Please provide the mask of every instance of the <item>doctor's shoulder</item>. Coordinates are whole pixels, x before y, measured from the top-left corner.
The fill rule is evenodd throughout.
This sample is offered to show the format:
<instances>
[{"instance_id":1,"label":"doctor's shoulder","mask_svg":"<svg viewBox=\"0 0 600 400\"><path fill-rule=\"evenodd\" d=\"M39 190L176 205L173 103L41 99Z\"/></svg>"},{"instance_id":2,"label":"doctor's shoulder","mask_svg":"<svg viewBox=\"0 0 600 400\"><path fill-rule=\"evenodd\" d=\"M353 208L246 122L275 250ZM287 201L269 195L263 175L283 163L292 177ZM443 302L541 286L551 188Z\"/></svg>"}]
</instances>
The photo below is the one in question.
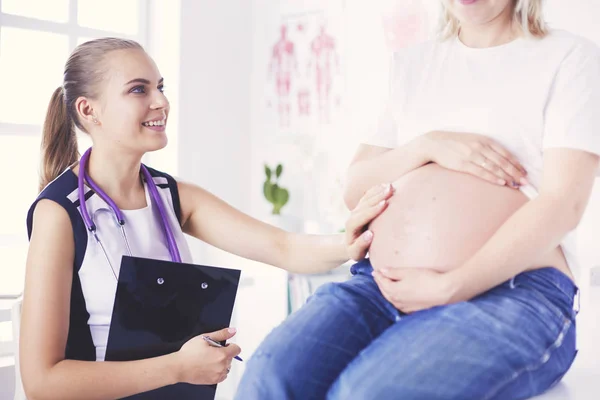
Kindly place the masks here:
<instances>
[{"instance_id":1,"label":"doctor's shoulder","mask_svg":"<svg viewBox=\"0 0 600 400\"><path fill-rule=\"evenodd\" d=\"M43 240L43 241L52 240L55 238L60 238L60 244L63 250L68 247L68 242L73 242L73 231L69 215L66 209L54 200L47 198L42 198L33 205L31 210L32 216L31 228L28 227L28 233L30 241Z\"/></svg>"},{"instance_id":2,"label":"doctor's shoulder","mask_svg":"<svg viewBox=\"0 0 600 400\"><path fill-rule=\"evenodd\" d=\"M29 235L31 235L31 225L34 219L34 215L41 203L50 203L54 206L45 205L41 214L54 213L58 213L67 216L67 220L71 218L73 213L77 211L77 205L74 203L78 203L77 194L77 177L70 168L62 173L42 188L39 193L30 206L27 215L27 223Z\"/></svg>"},{"instance_id":3,"label":"doctor's shoulder","mask_svg":"<svg viewBox=\"0 0 600 400\"><path fill-rule=\"evenodd\" d=\"M62 251L72 254L74 245L74 223L77 219L78 215L76 203L78 199L73 198L76 187L76 178L70 169L66 171L44 187L30 207L26 217L27 231L30 242L30 250L35 250L38 241L56 243Z\"/></svg>"}]
</instances>

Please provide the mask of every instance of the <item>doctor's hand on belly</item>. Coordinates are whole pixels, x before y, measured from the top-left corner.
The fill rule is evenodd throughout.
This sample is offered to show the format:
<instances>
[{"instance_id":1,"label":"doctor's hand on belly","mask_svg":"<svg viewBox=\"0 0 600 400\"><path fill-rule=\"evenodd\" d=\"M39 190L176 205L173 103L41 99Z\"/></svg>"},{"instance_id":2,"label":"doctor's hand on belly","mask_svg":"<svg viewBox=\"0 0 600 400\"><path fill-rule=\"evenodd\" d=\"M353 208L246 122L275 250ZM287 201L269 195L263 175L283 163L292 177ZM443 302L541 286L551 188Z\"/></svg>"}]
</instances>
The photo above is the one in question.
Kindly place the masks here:
<instances>
[{"instance_id":1,"label":"doctor's hand on belly","mask_svg":"<svg viewBox=\"0 0 600 400\"><path fill-rule=\"evenodd\" d=\"M350 216L347 220L345 227L345 243L348 255L348 259L359 261L365 257L373 240L374 236L373 232L367 229L370 222L385 211L394 192L393 186L389 184L375 185L364 194L357 205L352 211Z\"/></svg>"}]
</instances>

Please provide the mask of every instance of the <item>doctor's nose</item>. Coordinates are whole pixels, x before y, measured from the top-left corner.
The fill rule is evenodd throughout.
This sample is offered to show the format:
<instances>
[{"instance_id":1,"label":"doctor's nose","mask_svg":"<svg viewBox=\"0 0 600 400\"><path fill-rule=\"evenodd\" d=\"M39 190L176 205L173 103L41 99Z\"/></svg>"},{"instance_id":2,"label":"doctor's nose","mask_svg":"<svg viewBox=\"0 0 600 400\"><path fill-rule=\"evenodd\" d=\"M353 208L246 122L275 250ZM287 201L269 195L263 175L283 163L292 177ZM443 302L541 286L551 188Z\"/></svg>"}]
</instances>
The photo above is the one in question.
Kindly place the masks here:
<instances>
[{"instance_id":1,"label":"doctor's nose","mask_svg":"<svg viewBox=\"0 0 600 400\"><path fill-rule=\"evenodd\" d=\"M169 107L169 102L165 95L161 92L158 92L153 98L152 100L151 107L153 110L162 109L168 109Z\"/></svg>"}]
</instances>

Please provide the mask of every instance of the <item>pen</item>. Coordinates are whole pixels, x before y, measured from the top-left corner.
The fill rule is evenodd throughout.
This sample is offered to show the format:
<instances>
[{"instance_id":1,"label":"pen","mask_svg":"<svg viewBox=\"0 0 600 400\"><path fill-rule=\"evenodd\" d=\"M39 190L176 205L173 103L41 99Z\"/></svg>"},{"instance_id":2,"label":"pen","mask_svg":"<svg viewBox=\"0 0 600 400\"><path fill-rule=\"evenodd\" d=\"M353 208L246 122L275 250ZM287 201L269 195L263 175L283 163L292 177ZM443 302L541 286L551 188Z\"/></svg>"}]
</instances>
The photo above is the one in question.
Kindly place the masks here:
<instances>
[{"instance_id":1,"label":"pen","mask_svg":"<svg viewBox=\"0 0 600 400\"><path fill-rule=\"evenodd\" d=\"M224 347L222 344L214 340L207 336L202 335L202 338L212 346L217 347ZM239 356L235 356L234 358L240 361L244 361Z\"/></svg>"}]
</instances>

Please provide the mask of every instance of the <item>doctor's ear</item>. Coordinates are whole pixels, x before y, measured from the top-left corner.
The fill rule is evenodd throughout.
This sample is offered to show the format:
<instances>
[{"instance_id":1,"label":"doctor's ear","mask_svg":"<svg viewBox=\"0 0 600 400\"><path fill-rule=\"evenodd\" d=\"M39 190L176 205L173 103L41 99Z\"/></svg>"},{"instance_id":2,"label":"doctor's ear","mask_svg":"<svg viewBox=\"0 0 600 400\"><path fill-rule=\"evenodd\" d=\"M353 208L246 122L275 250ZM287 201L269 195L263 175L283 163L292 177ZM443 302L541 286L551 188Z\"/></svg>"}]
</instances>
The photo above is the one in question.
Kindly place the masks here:
<instances>
[{"instance_id":1,"label":"doctor's ear","mask_svg":"<svg viewBox=\"0 0 600 400\"><path fill-rule=\"evenodd\" d=\"M78 114L79 118L83 125L98 125L100 124L97 117L96 113L88 99L84 97L81 97L76 100L75 108Z\"/></svg>"}]
</instances>

